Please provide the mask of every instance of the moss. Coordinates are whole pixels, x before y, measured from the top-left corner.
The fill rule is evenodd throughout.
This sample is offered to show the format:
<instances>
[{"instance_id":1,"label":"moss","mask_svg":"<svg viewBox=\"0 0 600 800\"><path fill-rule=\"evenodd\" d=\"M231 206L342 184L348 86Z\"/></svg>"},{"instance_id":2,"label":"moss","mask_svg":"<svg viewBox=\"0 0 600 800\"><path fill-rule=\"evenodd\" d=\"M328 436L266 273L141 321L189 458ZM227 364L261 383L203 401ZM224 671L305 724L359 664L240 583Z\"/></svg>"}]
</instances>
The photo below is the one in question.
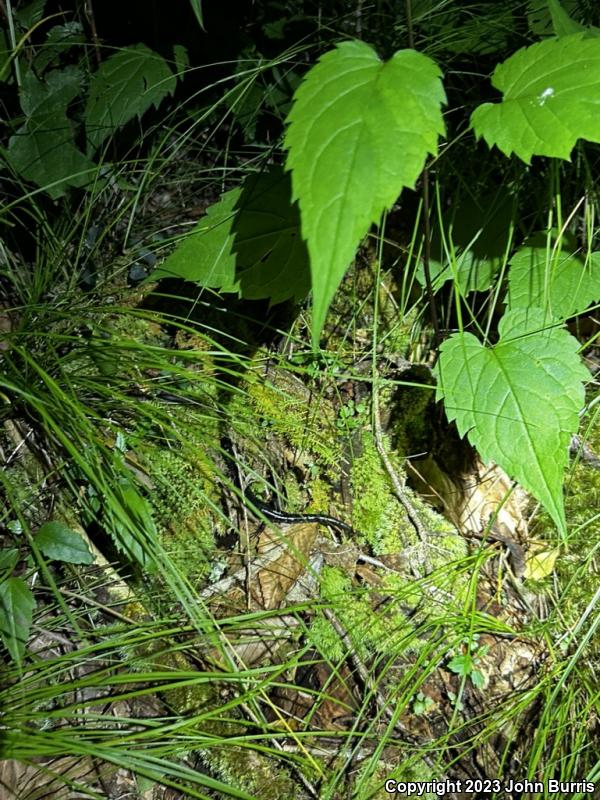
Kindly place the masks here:
<instances>
[{"instance_id":1,"label":"moss","mask_svg":"<svg viewBox=\"0 0 600 800\"><path fill-rule=\"evenodd\" d=\"M150 499L162 546L169 555L177 569L196 585L208 576L216 545L215 537L221 528L220 519L216 511L219 501L219 494L214 480L215 466L207 451L211 433L204 418L188 411L182 412L178 424L181 429L181 441L168 448L165 444L140 446L139 456L152 479L154 486Z\"/></svg>"},{"instance_id":2,"label":"moss","mask_svg":"<svg viewBox=\"0 0 600 800\"><path fill-rule=\"evenodd\" d=\"M337 567L325 567L321 574L321 594L324 600L329 603L344 629L350 636L360 658L366 658L380 653L397 654L400 647L406 651L407 636L411 633L412 627L402 612L392 603L382 612L374 612L372 604L372 594L368 591L360 592L353 586L350 577ZM325 616L318 614L309 631L309 636L316 648L332 661L339 661L347 655L344 644ZM398 583L389 586L391 594L395 593L397 585L405 589L405 583L400 577Z\"/></svg>"},{"instance_id":3,"label":"moss","mask_svg":"<svg viewBox=\"0 0 600 800\"><path fill-rule=\"evenodd\" d=\"M351 481L354 499L353 510L354 527L363 534L367 543L376 554L397 553L415 540L415 533L408 520L393 491L389 476L385 470L371 435L364 433L362 444L362 454L352 462ZM399 466L396 462L395 466L400 474Z\"/></svg>"},{"instance_id":4,"label":"moss","mask_svg":"<svg viewBox=\"0 0 600 800\"><path fill-rule=\"evenodd\" d=\"M201 750L200 755L212 774L229 785L263 800L290 800L290 798L302 798L306 796L299 790L298 782L293 780L281 760L276 761L248 747L243 748L230 745ZM215 792L215 796L225 800L232 795Z\"/></svg>"},{"instance_id":5,"label":"moss","mask_svg":"<svg viewBox=\"0 0 600 800\"><path fill-rule=\"evenodd\" d=\"M295 450L311 455L317 464L329 467L338 464L341 456L340 446L334 439L335 433L334 416L332 410L322 398L311 407L307 402L306 389L301 383L288 379L283 387L257 381L251 382L247 388L252 410L257 417L265 432L273 431L280 437L284 438Z\"/></svg>"},{"instance_id":6,"label":"moss","mask_svg":"<svg viewBox=\"0 0 600 800\"><path fill-rule=\"evenodd\" d=\"M432 416L434 405L433 379L429 370L423 366L416 365L407 373L403 374L402 379L423 385L421 386L399 387L389 401L389 406L392 410L390 417L389 426L393 436L393 443L396 450L404 456L410 456L416 453L430 452L432 445Z\"/></svg>"},{"instance_id":7,"label":"moss","mask_svg":"<svg viewBox=\"0 0 600 800\"><path fill-rule=\"evenodd\" d=\"M330 505L330 481L339 479L338 468L341 458L341 448L332 405L322 397L311 404L309 392L303 383L289 372L273 370L273 383L261 381L258 375L250 375L241 392L232 395L228 410L231 423L247 461L261 473L264 469L266 453L281 451L283 460L292 460L302 467L303 483L299 482L298 473L284 464L278 466L278 472L283 478L285 484L281 487L286 498L286 510L293 512L307 509L326 513ZM265 447L265 442L272 439L273 447Z\"/></svg>"}]
</instances>

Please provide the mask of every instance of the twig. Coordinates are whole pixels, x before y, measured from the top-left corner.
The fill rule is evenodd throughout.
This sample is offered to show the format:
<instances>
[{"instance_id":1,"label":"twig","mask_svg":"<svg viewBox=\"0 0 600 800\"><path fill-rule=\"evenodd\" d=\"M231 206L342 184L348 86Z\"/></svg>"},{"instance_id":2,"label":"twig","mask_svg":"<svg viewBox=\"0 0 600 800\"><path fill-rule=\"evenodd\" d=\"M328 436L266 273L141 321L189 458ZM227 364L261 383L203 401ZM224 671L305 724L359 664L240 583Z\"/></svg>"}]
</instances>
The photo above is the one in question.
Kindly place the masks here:
<instances>
[{"instance_id":1,"label":"twig","mask_svg":"<svg viewBox=\"0 0 600 800\"><path fill-rule=\"evenodd\" d=\"M355 11L355 17L356 21L355 28L355 35L357 39L362 39L362 0L358 0Z\"/></svg>"},{"instance_id":2,"label":"twig","mask_svg":"<svg viewBox=\"0 0 600 800\"><path fill-rule=\"evenodd\" d=\"M86 0L84 7L84 12L90 26L91 37L93 42L97 65L99 66L101 62L101 57L100 40L98 36L92 0Z\"/></svg>"},{"instance_id":3,"label":"twig","mask_svg":"<svg viewBox=\"0 0 600 800\"><path fill-rule=\"evenodd\" d=\"M287 548L285 542L274 546L264 555L254 559L230 575L211 585L200 592L199 595L204 601L215 595L220 593L225 594L236 584L245 584L255 576L258 572L278 558Z\"/></svg>"},{"instance_id":4,"label":"twig","mask_svg":"<svg viewBox=\"0 0 600 800\"><path fill-rule=\"evenodd\" d=\"M348 659L352 664L364 689L372 694L380 715L392 723L394 730L401 734L406 741L415 744L420 744L417 736L408 729L396 716L396 708L390 708L390 702L377 686L368 670L359 658L354 645L349 635L332 610L325 607L322 611L346 647ZM434 766L428 756L424 753L423 760L430 766Z\"/></svg>"}]
</instances>

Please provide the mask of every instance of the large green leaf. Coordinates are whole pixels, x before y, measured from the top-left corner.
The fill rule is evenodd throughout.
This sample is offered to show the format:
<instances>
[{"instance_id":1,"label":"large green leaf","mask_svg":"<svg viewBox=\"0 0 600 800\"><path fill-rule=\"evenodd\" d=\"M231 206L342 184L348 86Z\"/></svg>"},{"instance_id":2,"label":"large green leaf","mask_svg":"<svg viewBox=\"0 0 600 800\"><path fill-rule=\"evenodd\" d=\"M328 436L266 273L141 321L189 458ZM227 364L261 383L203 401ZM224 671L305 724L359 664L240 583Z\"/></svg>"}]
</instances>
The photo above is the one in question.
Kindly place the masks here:
<instances>
[{"instance_id":1,"label":"large green leaf","mask_svg":"<svg viewBox=\"0 0 600 800\"><path fill-rule=\"evenodd\" d=\"M300 300L307 295L310 284L310 273L307 247L300 234L300 216L298 204L291 200L290 175L277 167L273 167L266 173L251 176L246 180L238 203L236 220L233 227L234 245L241 296L247 299L270 298L274 304L289 299Z\"/></svg>"},{"instance_id":2,"label":"large green leaf","mask_svg":"<svg viewBox=\"0 0 600 800\"><path fill-rule=\"evenodd\" d=\"M563 329L546 327L543 311L537 309L518 309L506 313L500 323L500 342L493 347L485 347L471 333L455 334L441 345L439 362L436 369L438 381L437 398L443 398L448 419L455 420L461 437L466 435L485 461L494 461L536 497L546 508L564 537L566 533L562 486L571 437L578 427L578 414L584 403L583 381L589 376L578 356L579 343Z\"/></svg>"},{"instance_id":3,"label":"large green leaf","mask_svg":"<svg viewBox=\"0 0 600 800\"><path fill-rule=\"evenodd\" d=\"M557 39L549 39L520 50L496 68L492 78L493 85L504 94L501 103L483 103L471 115L471 126L479 139L482 135L490 147L495 144L506 155L514 153L528 164L534 154L568 159L578 138L600 143L600 38L586 38L586 34L576 34Z\"/></svg>"},{"instance_id":4,"label":"large green leaf","mask_svg":"<svg viewBox=\"0 0 600 800\"><path fill-rule=\"evenodd\" d=\"M166 277L176 277L199 284L204 287L218 289L225 292L237 291L239 286L235 276L235 258L232 252L233 241L232 230L235 214L235 207L241 192L240 187L224 193L218 202L209 207L205 215L190 232L178 244L176 248L149 277L150 281Z\"/></svg>"},{"instance_id":5,"label":"large green leaf","mask_svg":"<svg viewBox=\"0 0 600 800\"><path fill-rule=\"evenodd\" d=\"M28 71L24 77L20 95L20 103L25 116L41 120L47 115L53 116L58 109L64 114L68 105L77 95L81 90L83 79L83 73L77 67L71 66L61 70L53 70L47 74L44 80L39 80L32 71Z\"/></svg>"},{"instance_id":6,"label":"large green leaf","mask_svg":"<svg viewBox=\"0 0 600 800\"><path fill-rule=\"evenodd\" d=\"M536 306L546 311L552 318L563 320L588 308L591 304L600 300L600 252L591 253L587 259L561 249L554 252L543 245L522 247L515 253L510 262L508 303L510 308Z\"/></svg>"},{"instance_id":7,"label":"large green leaf","mask_svg":"<svg viewBox=\"0 0 600 800\"><path fill-rule=\"evenodd\" d=\"M300 218L297 204L291 202L290 176L278 167L271 167L267 172L247 177L243 187L225 193L218 202L209 208L205 217L153 274L151 279L168 276L175 276L226 292L238 291L246 299L269 298L274 304L292 298L298 300L306 296L309 286L308 254L300 233Z\"/></svg>"},{"instance_id":8,"label":"large green leaf","mask_svg":"<svg viewBox=\"0 0 600 800\"><path fill-rule=\"evenodd\" d=\"M157 108L166 96L175 92L176 79L163 58L142 43L123 49L103 62L91 78L85 116L89 149L91 153L102 144L106 138L135 117L140 117L153 105Z\"/></svg>"},{"instance_id":9,"label":"large green leaf","mask_svg":"<svg viewBox=\"0 0 600 800\"><path fill-rule=\"evenodd\" d=\"M404 187L412 187L424 165L427 154L436 152L438 136L445 131L441 110L445 97L437 65L423 54L410 50L399 51L387 62L382 62L372 48L360 41L343 42L322 57L308 73L296 92L294 104L289 115L285 144L288 150L287 166L292 172L293 197L299 201L302 223L302 233L308 244L313 292L313 344L317 343L330 302L361 241L373 223L378 222L384 210L390 207Z\"/></svg>"},{"instance_id":10,"label":"large green leaf","mask_svg":"<svg viewBox=\"0 0 600 800\"><path fill-rule=\"evenodd\" d=\"M35 606L35 601L29 588L23 579L18 577L12 577L0 583L0 637L11 656L16 662L20 661L24 653L32 622L32 613Z\"/></svg>"},{"instance_id":11,"label":"large green leaf","mask_svg":"<svg viewBox=\"0 0 600 800\"><path fill-rule=\"evenodd\" d=\"M27 121L10 139L6 154L7 160L21 176L45 188L51 197L56 198L64 194L68 186L80 187L86 185L95 173L96 167L77 147L74 141L72 122L67 118L67 107L80 91L83 78L81 71L75 67L68 67L63 70L52 70L44 80L39 80L30 69L24 77L20 98L21 106Z\"/></svg>"},{"instance_id":12,"label":"large green leaf","mask_svg":"<svg viewBox=\"0 0 600 800\"><path fill-rule=\"evenodd\" d=\"M81 187L89 183L97 168L75 145L72 140L72 132L66 118L59 116L55 119L47 118L47 129L29 124L20 129L15 136L10 138L7 157L14 169L23 177L41 187L54 199L63 195L68 186Z\"/></svg>"}]
</instances>

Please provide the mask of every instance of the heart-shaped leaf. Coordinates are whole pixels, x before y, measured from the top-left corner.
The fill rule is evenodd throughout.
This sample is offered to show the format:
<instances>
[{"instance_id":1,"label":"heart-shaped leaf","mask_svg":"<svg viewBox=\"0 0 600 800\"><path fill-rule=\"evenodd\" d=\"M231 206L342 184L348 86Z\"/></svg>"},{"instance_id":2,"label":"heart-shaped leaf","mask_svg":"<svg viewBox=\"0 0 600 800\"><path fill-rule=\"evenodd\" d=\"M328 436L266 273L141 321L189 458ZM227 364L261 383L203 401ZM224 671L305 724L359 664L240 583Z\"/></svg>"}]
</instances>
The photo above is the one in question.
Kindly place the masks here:
<instances>
[{"instance_id":1,"label":"heart-shaped leaf","mask_svg":"<svg viewBox=\"0 0 600 800\"><path fill-rule=\"evenodd\" d=\"M579 33L565 37L549 39L520 50L496 68L491 83L504 95L501 103L483 103L472 113L471 124L478 138L483 136L490 147L495 144L506 155L514 153L528 164L534 154L568 159L578 138L600 143L600 115L597 108L600 103L600 38Z\"/></svg>"},{"instance_id":2,"label":"heart-shaped leaf","mask_svg":"<svg viewBox=\"0 0 600 800\"><path fill-rule=\"evenodd\" d=\"M361 240L396 199L404 187L412 187L423 167L427 154L436 152L438 136L445 131L440 107L445 99L438 66L423 54L410 50L399 51L387 62L382 62L371 47L361 41L347 41L325 54L308 73L295 93L293 107L289 114L285 145L288 150L287 166L292 172L293 197L299 201L302 221L302 233L308 245L313 293L313 344L317 344L330 302Z\"/></svg>"},{"instance_id":3,"label":"heart-shaped leaf","mask_svg":"<svg viewBox=\"0 0 600 800\"><path fill-rule=\"evenodd\" d=\"M563 329L546 326L544 313L538 309L518 309L506 313L500 323L500 342L493 347L485 347L470 333L455 334L441 345L437 373L438 381L437 398L443 398L448 419L455 420L461 437L466 435L485 461L494 461L536 497L549 512L562 535L566 535L562 485L571 437L578 427L578 414L584 403L583 381L589 376L577 355L579 347L578 341Z\"/></svg>"}]
</instances>

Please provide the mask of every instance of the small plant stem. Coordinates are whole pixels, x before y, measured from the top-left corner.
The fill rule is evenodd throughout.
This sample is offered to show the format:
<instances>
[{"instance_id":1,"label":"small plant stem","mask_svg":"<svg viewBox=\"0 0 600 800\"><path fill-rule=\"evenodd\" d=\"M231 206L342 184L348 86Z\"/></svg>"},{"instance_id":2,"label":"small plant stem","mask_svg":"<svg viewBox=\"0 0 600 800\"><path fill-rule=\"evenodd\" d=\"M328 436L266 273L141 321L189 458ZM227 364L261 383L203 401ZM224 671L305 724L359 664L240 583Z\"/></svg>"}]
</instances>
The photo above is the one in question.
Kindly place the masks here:
<instances>
[{"instance_id":1,"label":"small plant stem","mask_svg":"<svg viewBox=\"0 0 600 800\"><path fill-rule=\"evenodd\" d=\"M10 44L12 49L12 57L14 60L14 65L15 77L19 91L21 88L21 75L18 54L18 47L16 39L13 14L11 3L11 0L7 0L5 12L4 12L7 18L8 23Z\"/></svg>"},{"instance_id":2,"label":"small plant stem","mask_svg":"<svg viewBox=\"0 0 600 800\"><path fill-rule=\"evenodd\" d=\"M423 264L427 295L434 335L433 346L436 347L441 343L441 335L438 318L436 302L431 279L430 266L431 240L430 212L429 205L429 171L427 166L423 169L422 176L423 223L424 241Z\"/></svg>"},{"instance_id":3,"label":"small plant stem","mask_svg":"<svg viewBox=\"0 0 600 800\"><path fill-rule=\"evenodd\" d=\"M405 4L407 24L407 35L409 47L414 50L414 34L412 16L412 0L405 0Z\"/></svg>"},{"instance_id":4,"label":"small plant stem","mask_svg":"<svg viewBox=\"0 0 600 800\"><path fill-rule=\"evenodd\" d=\"M428 305L430 310L431 321L434 334L433 343L435 349L441 342L441 335L435 298L432 285L430 267L431 228L430 221L429 174L429 170L426 165L421 174L422 186L423 226L424 242L423 265ZM414 33L412 15L412 0L406 0L405 4L407 23L407 35L409 47L415 50Z\"/></svg>"},{"instance_id":5,"label":"small plant stem","mask_svg":"<svg viewBox=\"0 0 600 800\"><path fill-rule=\"evenodd\" d=\"M362 0L358 0L356 7L355 14L356 19L355 32L357 39L362 39Z\"/></svg>"},{"instance_id":6,"label":"small plant stem","mask_svg":"<svg viewBox=\"0 0 600 800\"><path fill-rule=\"evenodd\" d=\"M92 0L86 0L84 8L85 14L86 17L90 26L91 37L93 42L97 65L99 66L101 62L101 56L100 41L98 36Z\"/></svg>"}]
</instances>

